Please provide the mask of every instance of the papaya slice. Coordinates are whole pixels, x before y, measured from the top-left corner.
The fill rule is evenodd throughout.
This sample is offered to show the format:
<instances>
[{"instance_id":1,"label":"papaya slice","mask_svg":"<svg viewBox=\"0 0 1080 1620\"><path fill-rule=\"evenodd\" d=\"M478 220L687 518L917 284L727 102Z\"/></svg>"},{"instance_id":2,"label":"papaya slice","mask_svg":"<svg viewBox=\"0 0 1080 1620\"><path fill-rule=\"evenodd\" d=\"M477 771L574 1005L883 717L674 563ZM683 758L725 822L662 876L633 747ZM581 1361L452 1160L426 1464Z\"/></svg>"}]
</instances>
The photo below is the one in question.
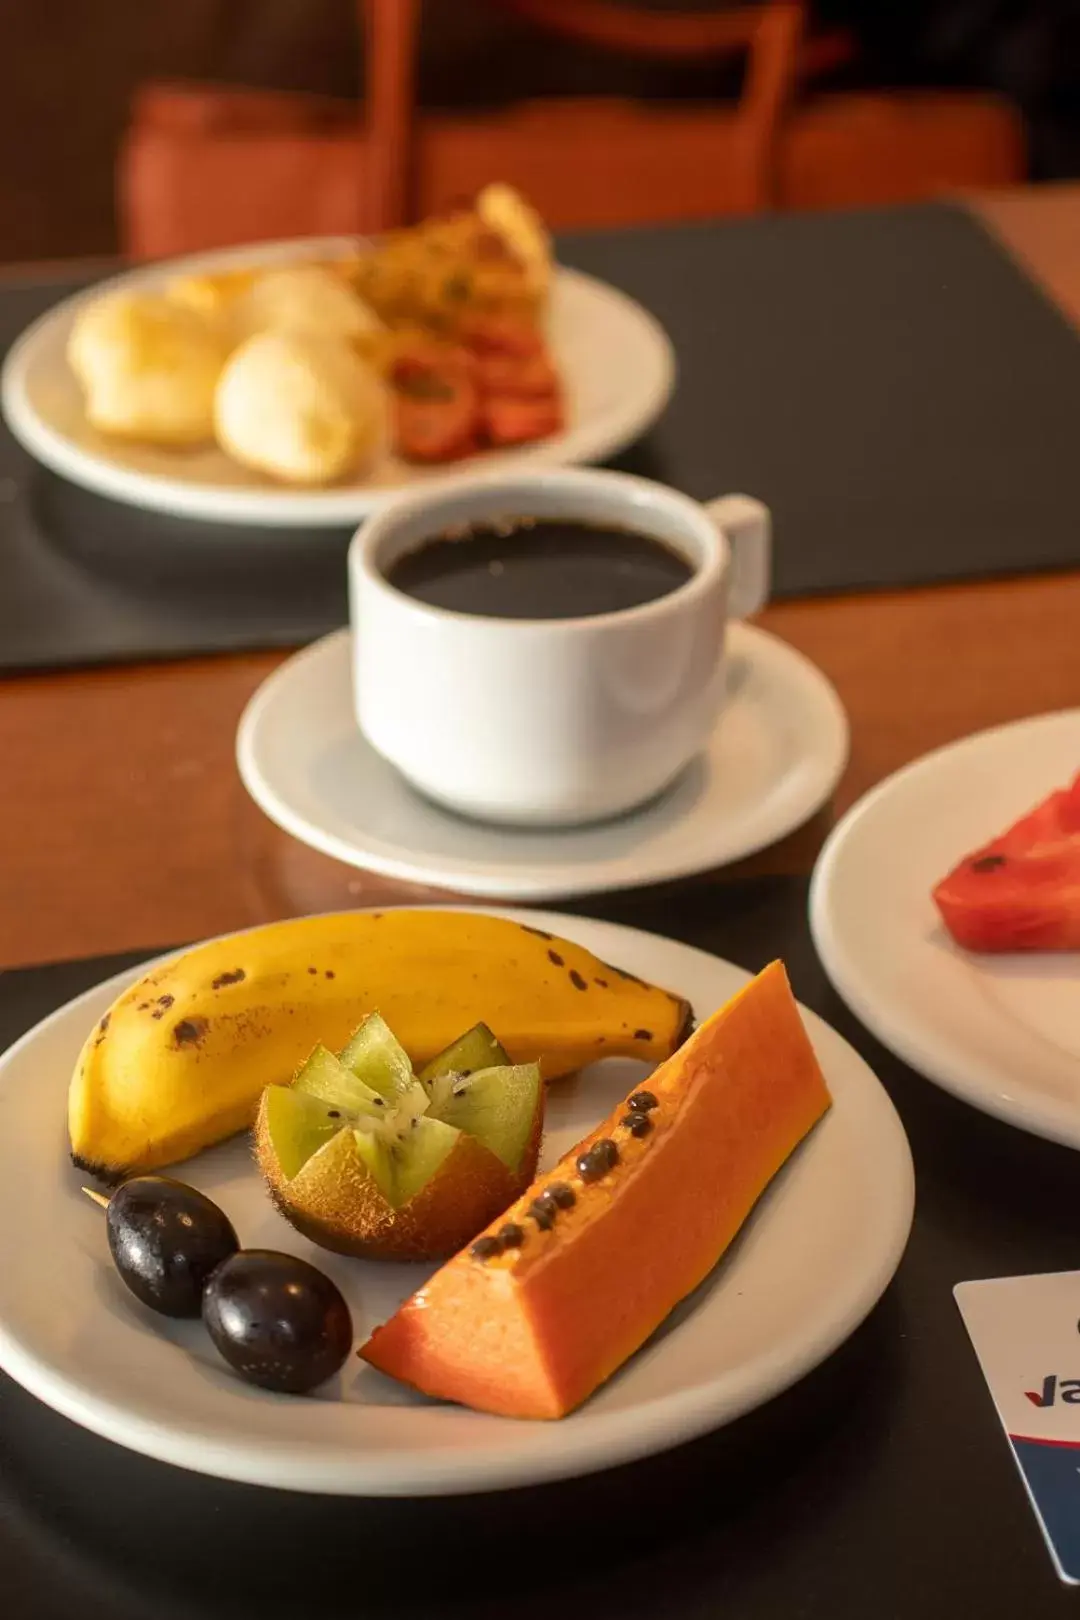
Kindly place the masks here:
<instances>
[{"instance_id":1,"label":"papaya slice","mask_svg":"<svg viewBox=\"0 0 1080 1620\"><path fill-rule=\"evenodd\" d=\"M676 1304L701 1282L731 1243L769 1182L830 1105L829 1094L781 963L773 963L714 1015L619 1108L528 1190L469 1247L444 1265L358 1352L371 1365L429 1395L507 1416L554 1420L579 1405L645 1342Z\"/></svg>"}]
</instances>

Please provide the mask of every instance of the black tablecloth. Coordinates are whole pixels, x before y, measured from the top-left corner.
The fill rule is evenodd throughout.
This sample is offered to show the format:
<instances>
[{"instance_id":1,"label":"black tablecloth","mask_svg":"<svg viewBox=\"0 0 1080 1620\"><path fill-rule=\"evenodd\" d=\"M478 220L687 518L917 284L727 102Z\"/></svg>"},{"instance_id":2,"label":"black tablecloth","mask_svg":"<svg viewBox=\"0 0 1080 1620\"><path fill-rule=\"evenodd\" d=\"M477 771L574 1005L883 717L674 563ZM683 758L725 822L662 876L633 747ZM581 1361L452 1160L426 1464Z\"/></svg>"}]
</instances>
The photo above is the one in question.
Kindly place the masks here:
<instances>
[{"instance_id":1,"label":"black tablecloth","mask_svg":"<svg viewBox=\"0 0 1080 1620\"><path fill-rule=\"evenodd\" d=\"M714 1620L723 1614L742 1620L1047 1620L1075 1614L1078 1599L1055 1577L950 1293L958 1279L1072 1267L1080 1256L1076 1156L966 1109L885 1054L838 1003L816 962L805 923L806 885L799 880L769 878L699 895L679 890L590 902L577 908L677 936L754 968L782 953L800 997L836 1025L868 1057L894 1098L910 1136L917 1168L918 1206L912 1240L895 1282L867 1322L827 1364L769 1406L724 1430L651 1460L585 1479L482 1497L426 1501L332 1500L227 1484L172 1469L84 1434L0 1377L0 1613L20 1620L352 1620L549 1620L553 1614L602 1620ZM124 964L113 958L0 975L0 1041L6 1042L54 1006Z\"/></svg>"},{"instance_id":2,"label":"black tablecloth","mask_svg":"<svg viewBox=\"0 0 1080 1620\"><path fill-rule=\"evenodd\" d=\"M678 392L662 420L620 463L704 498L734 489L756 494L772 505L776 520L776 589L778 596L884 587L1074 566L1080 559L1076 512L1080 491L1074 427L1080 419L1080 342L1070 326L965 211L944 204L864 212L770 217L735 223L593 233L561 240L562 258L624 288L653 310L671 333L680 360ZM36 468L0 427L0 670L86 664L299 644L345 622L344 532L248 533L130 510L79 490ZM42 285L0 284L0 352L31 319L76 285L53 281Z\"/></svg>"}]
</instances>

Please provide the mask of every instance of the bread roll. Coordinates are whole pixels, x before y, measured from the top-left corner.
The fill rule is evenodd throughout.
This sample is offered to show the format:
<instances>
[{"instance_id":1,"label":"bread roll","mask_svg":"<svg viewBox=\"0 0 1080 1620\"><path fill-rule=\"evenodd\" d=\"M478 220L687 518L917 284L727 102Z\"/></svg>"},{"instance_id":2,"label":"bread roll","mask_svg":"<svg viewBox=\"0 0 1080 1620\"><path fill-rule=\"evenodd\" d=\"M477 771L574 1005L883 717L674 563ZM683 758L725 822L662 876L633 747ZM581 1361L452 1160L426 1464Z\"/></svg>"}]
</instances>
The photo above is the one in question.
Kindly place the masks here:
<instances>
[{"instance_id":1,"label":"bread roll","mask_svg":"<svg viewBox=\"0 0 1080 1620\"><path fill-rule=\"evenodd\" d=\"M67 358L83 389L87 419L103 433L170 446L196 445L213 438L213 398L227 351L216 331L199 314L158 295L135 292L116 292L92 301L77 316L68 341Z\"/></svg>"},{"instance_id":2,"label":"bread roll","mask_svg":"<svg viewBox=\"0 0 1080 1620\"><path fill-rule=\"evenodd\" d=\"M382 324L364 302L341 278L328 268L311 264L284 267L257 275L249 290L239 298L230 311L230 318L236 338L244 338L265 330L276 330L317 337L336 337L353 340L380 328Z\"/></svg>"},{"instance_id":3,"label":"bread roll","mask_svg":"<svg viewBox=\"0 0 1080 1620\"><path fill-rule=\"evenodd\" d=\"M325 485L369 465L387 441L387 416L384 391L376 375L344 341L269 330L249 338L231 356L221 376L215 399L215 428L220 447L244 465L288 484Z\"/></svg>"}]
</instances>

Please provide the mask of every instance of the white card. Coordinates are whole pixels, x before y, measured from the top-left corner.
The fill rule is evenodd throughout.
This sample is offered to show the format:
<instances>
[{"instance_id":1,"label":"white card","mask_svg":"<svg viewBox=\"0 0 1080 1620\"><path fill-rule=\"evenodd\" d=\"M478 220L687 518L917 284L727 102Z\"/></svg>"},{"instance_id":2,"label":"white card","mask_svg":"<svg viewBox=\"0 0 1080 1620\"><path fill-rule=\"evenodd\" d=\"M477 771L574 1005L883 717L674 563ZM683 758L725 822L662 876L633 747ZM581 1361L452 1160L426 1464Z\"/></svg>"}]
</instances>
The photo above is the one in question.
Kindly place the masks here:
<instances>
[{"instance_id":1,"label":"white card","mask_svg":"<svg viewBox=\"0 0 1080 1620\"><path fill-rule=\"evenodd\" d=\"M1080 1271L960 1283L954 1294L1060 1578L1071 1584L1080 1584Z\"/></svg>"}]
</instances>

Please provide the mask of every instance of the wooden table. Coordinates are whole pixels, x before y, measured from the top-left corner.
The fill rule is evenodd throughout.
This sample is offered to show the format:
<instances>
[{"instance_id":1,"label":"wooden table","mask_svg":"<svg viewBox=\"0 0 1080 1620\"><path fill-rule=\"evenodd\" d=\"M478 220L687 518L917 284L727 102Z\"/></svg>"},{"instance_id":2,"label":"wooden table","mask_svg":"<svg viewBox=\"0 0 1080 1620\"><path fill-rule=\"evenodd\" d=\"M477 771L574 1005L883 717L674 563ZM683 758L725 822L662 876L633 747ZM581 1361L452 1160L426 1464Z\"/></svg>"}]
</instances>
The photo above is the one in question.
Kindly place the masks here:
<instances>
[{"instance_id":1,"label":"wooden table","mask_svg":"<svg viewBox=\"0 0 1080 1620\"><path fill-rule=\"evenodd\" d=\"M183 941L281 916L396 896L415 898L422 892L349 869L302 847L275 829L247 799L233 765L233 738L241 707L282 656L269 653L98 671L17 677L0 684L0 967ZM832 810L841 811L883 777L929 749L988 725L1080 702L1080 572L924 590L777 604L762 614L761 623L809 655L833 680L851 717L854 749ZM979 214L1080 325L1080 186L1061 186L971 199ZM740 869L807 871L831 817L826 815Z\"/></svg>"}]
</instances>

